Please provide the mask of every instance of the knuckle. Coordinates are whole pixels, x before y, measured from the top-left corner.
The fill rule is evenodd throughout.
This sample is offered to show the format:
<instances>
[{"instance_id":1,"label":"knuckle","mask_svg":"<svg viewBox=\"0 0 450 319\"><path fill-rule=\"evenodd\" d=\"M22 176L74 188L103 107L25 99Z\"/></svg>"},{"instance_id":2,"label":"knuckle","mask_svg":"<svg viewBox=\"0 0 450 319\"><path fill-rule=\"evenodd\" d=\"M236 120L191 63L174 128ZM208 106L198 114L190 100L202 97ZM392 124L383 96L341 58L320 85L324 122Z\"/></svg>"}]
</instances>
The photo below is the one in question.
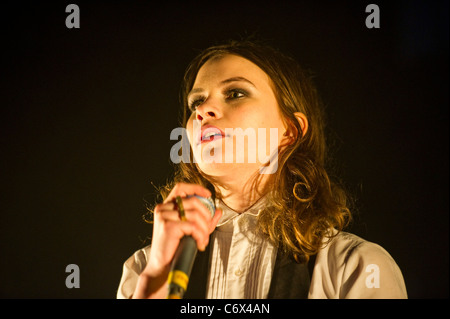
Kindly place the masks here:
<instances>
[{"instance_id":1,"label":"knuckle","mask_svg":"<svg viewBox=\"0 0 450 319\"><path fill-rule=\"evenodd\" d=\"M156 205L154 209L154 213L159 213L161 212L163 208L163 204L161 203L160 203Z\"/></svg>"},{"instance_id":2,"label":"knuckle","mask_svg":"<svg viewBox=\"0 0 450 319\"><path fill-rule=\"evenodd\" d=\"M177 182L174 187L173 189L176 190L180 188L182 184L183 183Z\"/></svg>"}]
</instances>

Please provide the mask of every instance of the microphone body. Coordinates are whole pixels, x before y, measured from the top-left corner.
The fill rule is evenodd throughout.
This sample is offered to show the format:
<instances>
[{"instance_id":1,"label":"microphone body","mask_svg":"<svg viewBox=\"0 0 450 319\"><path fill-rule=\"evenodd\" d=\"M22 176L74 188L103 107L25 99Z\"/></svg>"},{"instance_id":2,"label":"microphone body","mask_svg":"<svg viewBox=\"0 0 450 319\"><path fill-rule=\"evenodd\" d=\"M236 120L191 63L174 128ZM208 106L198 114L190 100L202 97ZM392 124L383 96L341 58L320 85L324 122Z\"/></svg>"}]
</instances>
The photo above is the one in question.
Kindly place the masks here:
<instances>
[{"instance_id":1,"label":"microphone body","mask_svg":"<svg viewBox=\"0 0 450 319\"><path fill-rule=\"evenodd\" d=\"M172 263L168 279L169 287L168 295L167 299L182 299L187 289L189 278L197 252L197 242L190 236L184 236L180 241L180 243L175 253ZM215 206L212 199L193 195L196 197L206 206L213 216L215 212Z\"/></svg>"}]
</instances>

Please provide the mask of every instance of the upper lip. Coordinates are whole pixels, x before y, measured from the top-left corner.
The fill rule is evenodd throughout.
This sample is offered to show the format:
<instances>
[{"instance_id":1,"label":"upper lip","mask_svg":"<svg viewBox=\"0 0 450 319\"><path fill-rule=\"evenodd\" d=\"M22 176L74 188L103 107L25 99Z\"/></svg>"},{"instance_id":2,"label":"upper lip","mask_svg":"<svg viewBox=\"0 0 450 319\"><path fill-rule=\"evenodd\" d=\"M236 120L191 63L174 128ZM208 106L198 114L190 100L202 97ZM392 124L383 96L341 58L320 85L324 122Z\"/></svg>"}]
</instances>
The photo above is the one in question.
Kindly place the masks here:
<instances>
[{"instance_id":1,"label":"upper lip","mask_svg":"<svg viewBox=\"0 0 450 319\"><path fill-rule=\"evenodd\" d=\"M211 125L205 125L201 127L201 132L198 143L199 142L200 144L204 139L206 135L211 133L220 134L222 138L223 137L225 136L225 133L219 128L215 126ZM206 138L205 140L210 140L210 138Z\"/></svg>"}]
</instances>

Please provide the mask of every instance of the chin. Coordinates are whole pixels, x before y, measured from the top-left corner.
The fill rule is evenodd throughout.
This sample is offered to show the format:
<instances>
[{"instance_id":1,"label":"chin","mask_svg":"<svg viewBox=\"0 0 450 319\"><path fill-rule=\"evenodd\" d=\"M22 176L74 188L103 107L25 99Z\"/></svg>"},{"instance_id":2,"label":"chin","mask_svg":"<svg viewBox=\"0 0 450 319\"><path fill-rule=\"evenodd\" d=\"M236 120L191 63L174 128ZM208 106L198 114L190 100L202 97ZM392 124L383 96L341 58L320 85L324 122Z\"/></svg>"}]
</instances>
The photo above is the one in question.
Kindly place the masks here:
<instances>
[{"instance_id":1,"label":"chin","mask_svg":"<svg viewBox=\"0 0 450 319\"><path fill-rule=\"evenodd\" d=\"M198 166L201 171L205 174L216 177L227 176L234 170L236 169L235 164L231 163L197 163Z\"/></svg>"},{"instance_id":2,"label":"chin","mask_svg":"<svg viewBox=\"0 0 450 319\"><path fill-rule=\"evenodd\" d=\"M260 165L251 164L245 163L197 163L198 167L203 173L212 177L219 178L223 178L225 182L225 180L243 180L250 179L255 173L259 172Z\"/></svg>"}]
</instances>

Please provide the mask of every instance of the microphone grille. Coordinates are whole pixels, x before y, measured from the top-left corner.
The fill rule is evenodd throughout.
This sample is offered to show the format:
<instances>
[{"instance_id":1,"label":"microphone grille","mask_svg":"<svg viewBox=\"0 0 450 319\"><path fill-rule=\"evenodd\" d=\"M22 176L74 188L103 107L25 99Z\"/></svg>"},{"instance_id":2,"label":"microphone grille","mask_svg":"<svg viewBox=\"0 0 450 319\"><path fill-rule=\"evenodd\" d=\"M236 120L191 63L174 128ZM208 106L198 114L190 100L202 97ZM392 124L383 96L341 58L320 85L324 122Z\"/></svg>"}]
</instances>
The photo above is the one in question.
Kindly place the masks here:
<instances>
[{"instance_id":1,"label":"microphone grille","mask_svg":"<svg viewBox=\"0 0 450 319\"><path fill-rule=\"evenodd\" d=\"M215 206L214 201L210 198L203 197L196 195L192 195L198 198L207 208L210 212L212 217L215 213Z\"/></svg>"}]
</instances>

